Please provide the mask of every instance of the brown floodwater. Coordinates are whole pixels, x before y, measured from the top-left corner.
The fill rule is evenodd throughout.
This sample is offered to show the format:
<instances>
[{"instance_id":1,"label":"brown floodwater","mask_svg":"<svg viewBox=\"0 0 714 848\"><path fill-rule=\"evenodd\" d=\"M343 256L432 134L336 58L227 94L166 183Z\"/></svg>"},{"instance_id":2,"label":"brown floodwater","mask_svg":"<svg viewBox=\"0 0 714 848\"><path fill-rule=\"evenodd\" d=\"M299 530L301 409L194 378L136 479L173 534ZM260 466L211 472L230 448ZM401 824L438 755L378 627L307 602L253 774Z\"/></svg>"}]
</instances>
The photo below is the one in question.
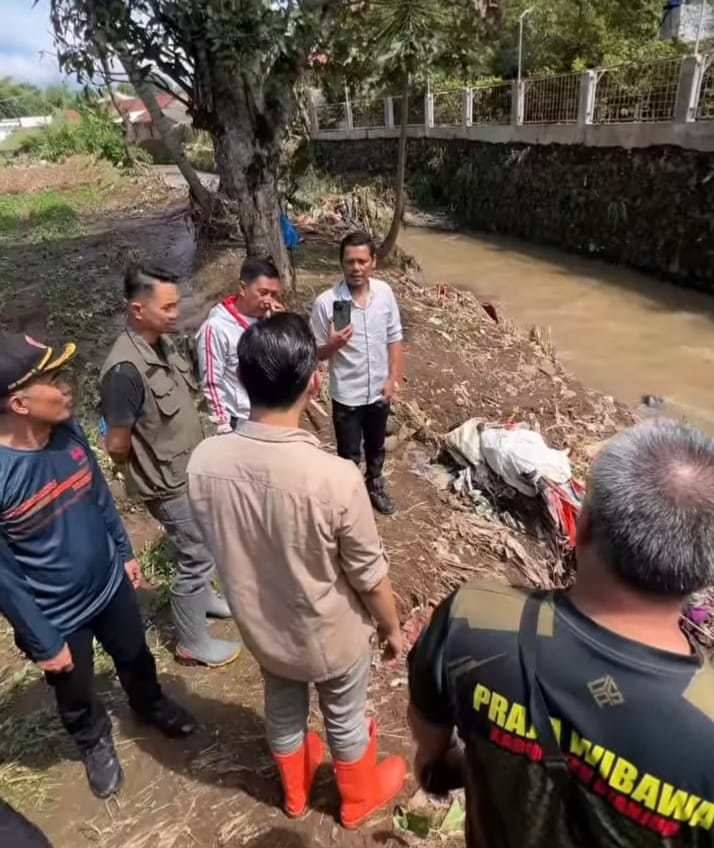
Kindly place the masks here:
<instances>
[{"instance_id":1,"label":"brown floodwater","mask_svg":"<svg viewBox=\"0 0 714 848\"><path fill-rule=\"evenodd\" d=\"M493 302L507 316L525 328L534 325L550 329L561 362L584 384L636 406L644 395L662 396L666 401L662 413L684 418L714 434L714 296L678 287L626 269L500 237L445 232L408 226L400 237L400 246L420 262L425 282L444 282L475 293L481 300Z\"/></svg>"}]
</instances>

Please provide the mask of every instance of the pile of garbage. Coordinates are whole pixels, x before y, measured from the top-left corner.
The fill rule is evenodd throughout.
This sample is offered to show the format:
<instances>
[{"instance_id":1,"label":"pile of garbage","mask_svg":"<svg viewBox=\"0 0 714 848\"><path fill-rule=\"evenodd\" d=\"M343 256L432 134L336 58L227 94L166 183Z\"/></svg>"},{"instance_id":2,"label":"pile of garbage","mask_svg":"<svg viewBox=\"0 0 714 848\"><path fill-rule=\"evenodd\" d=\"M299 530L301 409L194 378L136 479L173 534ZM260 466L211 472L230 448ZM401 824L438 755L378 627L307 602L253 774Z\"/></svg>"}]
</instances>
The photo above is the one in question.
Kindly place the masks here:
<instances>
[{"instance_id":1,"label":"pile of garbage","mask_svg":"<svg viewBox=\"0 0 714 848\"><path fill-rule=\"evenodd\" d=\"M501 522L511 529L528 534L546 545L556 565L554 577L564 581L571 570L576 536L576 525L584 494L584 485L573 476L567 451L553 449L547 445L540 432L524 424L489 424L474 417L446 435L443 442L444 449L456 466L453 489L469 501L479 517Z\"/></svg>"},{"instance_id":2,"label":"pile of garbage","mask_svg":"<svg viewBox=\"0 0 714 848\"><path fill-rule=\"evenodd\" d=\"M297 216L297 227L305 233L319 233L324 235L325 229L338 233L361 228L377 238L388 227L392 213L391 206L376 192L368 186L354 188L351 192L343 194L329 194L323 197L320 204Z\"/></svg>"}]
</instances>

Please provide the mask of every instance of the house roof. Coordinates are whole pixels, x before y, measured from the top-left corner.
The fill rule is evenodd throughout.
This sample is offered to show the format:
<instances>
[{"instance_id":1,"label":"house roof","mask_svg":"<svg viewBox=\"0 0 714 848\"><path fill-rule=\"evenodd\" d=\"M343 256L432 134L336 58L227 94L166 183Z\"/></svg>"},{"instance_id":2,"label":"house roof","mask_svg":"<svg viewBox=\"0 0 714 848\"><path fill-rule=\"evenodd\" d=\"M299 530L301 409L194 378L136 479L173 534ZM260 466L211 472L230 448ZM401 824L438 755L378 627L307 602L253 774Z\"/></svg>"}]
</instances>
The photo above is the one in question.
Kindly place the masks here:
<instances>
[{"instance_id":1,"label":"house roof","mask_svg":"<svg viewBox=\"0 0 714 848\"><path fill-rule=\"evenodd\" d=\"M121 113L143 112L147 110L143 101L137 97L127 97L125 98L117 99L117 107ZM166 92L161 92L156 94L157 105L163 110L172 105L176 98L174 95Z\"/></svg>"},{"instance_id":2,"label":"house roof","mask_svg":"<svg viewBox=\"0 0 714 848\"><path fill-rule=\"evenodd\" d=\"M187 123L187 112L185 104L175 98L174 101L162 108L162 112L167 118L176 123ZM147 110L143 110L140 112L131 112L129 118L132 124L147 124L152 122L151 116Z\"/></svg>"}]
</instances>

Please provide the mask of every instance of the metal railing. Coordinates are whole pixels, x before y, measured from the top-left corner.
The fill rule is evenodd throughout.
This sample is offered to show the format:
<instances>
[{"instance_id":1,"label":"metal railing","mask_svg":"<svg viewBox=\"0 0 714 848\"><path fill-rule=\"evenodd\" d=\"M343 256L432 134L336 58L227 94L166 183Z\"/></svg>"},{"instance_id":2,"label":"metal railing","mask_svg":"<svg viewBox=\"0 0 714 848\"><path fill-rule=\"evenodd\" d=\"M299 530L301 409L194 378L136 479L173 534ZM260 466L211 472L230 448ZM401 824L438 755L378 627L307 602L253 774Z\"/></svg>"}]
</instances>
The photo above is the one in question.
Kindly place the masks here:
<instances>
[{"instance_id":1,"label":"metal railing","mask_svg":"<svg viewBox=\"0 0 714 848\"><path fill-rule=\"evenodd\" d=\"M527 124L576 123L578 116L579 92L581 75L577 73L526 79L523 83L523 108L522 123Z\"/></svg>"},{"instance_id":2,"label":"metal railing","mask_svg":"<svg viewBox=\"0 0 714 848\"><path fill-rule=\"evenodd\" d=\"M508 125L512 120L513 98L513 84L506 82L474 87L471 92L472 102L472 116L471 120L473 125Z\"/></svg>"},{"instance_id":3,"label":"metal railing","mask_svg":"<svg viewBox=\"0 0 714 848\"><path fill-rule=\"evenodd\" d=\"M370 128L378 128L386 126L385 115L385 99L382 98L378 99L363 99L351 101L352 120L353 129Z\"/></svg>"},{"instance_id":4,"label":"metal railing","mask_svg":"<svg viewBox=\"0 0 714 848\"><path fill-rule=\"evenodd\" d=\"M315 114L317 119L318 125L321 130L338 130L347 129L346 103L342 102L317 105L315 109Z\"/></svg>"},{"instance_id":5,"label":"metal railing","mask_svg":"<svg viewBox=\"0 0 714 848\"><path fill-rule=\"evenodd\" d=\"M432 96L433 100L433 110L434 126L459 126L463 123L464 117L463 111L464 93L464 89L450 89L452 90L435 91Z\"/></svg>"},{"instance_id":6,"label":"metal railing","mask_svg":"<svg viewBox=\"0 0 714 848\"><path fill-rule=\"evenodd\" d=\"M409 98L408 126L413 127L458 127L500 125L563 125L584 124L603 125L714 121L714 53L699 56L679 57L589 71L523 79L520 87L513 81L462 88L439 89L433 92L415 91ZM401 97L379 97L360 97L350 102L322 104L315 107L315 119L320 130L333 131L399 128L401 121Z\"/></svg>"},{"instance_id":7,"label":"metal railing","mask_svg":"<svg viewBox=\"0 0 714 848\"><path fill-rule=\"evenodd\" d=\"M423 92L418 92L408 97L408 126L423 126L426 122L426 113L425 96ZM402 97L393 97L393 107L394 121L396 126L401 125L401 119Z\"/></svg>"},{"instance_id":8,"label":"metal railing","mask_svg":"<svg viewBox=\"0 0 714 848\"><path fill-rule=\"evenodd\" d=\"M705 58L705 62L702 77L699 93L696 115L696 121L714 121L714 53Z\"/></svg>"},{"instance_id":9,"label":"metal railing","mask_svg":"<svg viewBox=\"0 0 714 848\"><path fill-rule=\"evenodd\" d=\"M597 81L593 122L597 124L639 123L649 123L675 120L675 110L683 59L677 58L599 70Z\"/></svg>"}]
</instances>

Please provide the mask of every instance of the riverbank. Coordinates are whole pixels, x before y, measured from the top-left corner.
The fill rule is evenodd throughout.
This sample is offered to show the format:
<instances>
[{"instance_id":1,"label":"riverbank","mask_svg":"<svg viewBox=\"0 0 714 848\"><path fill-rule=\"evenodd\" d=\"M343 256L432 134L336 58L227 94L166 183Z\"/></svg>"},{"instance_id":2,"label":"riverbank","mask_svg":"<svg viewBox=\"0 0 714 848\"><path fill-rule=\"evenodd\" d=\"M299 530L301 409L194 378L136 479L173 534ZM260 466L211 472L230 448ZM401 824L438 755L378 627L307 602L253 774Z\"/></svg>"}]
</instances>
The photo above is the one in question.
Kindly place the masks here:
<instances>
[{"instance_id":1,"label":"riverbank","mask_svg":"<svg viewBox=\"0 0 714 848\"><path fill-rule=\"evenodd\" d=\"M426 280L440 278L502 308L511 318L526 327L534 325L549 328L560 360L584 384L636 407L645 394L664 398L660 413L684 419L714 435L714 397L711 392L711 370L714 365L714 297L675 286L627 269L498 236L465 232L450 232L407 226L400 236L400 247L419 261Z\"/></svg>"},{"instance_id":2,"label":"riverbank","mask_svg":"<svg viewBox=\"0 0 714 848\"><path fill-rule=\"evenodd\" d=\"M319 774L312 812L302 821L289 822L278 809L280 798L276 773L263 741L261 682L256 664L247 655L225 670L184 669L172 662L172 632L164 604L170 564L156 524L123 500L120 505L151 585L140 592L150 638L167 690L191 705L202 725L191 739L171 743L134 724L106 657L98 651L97 666L103 696L111 707L127 782L119 797L105 806L91 797L37 670L18 655L6 624L0 623L0 796L9 798L46 830L56 848L99 845L105 848L187 848L193 844L277 848L322 845L368 848L417 844L414 834L397 830L390 809L356 834L336 826L337 797L328 767ZM396 406L386 472L398 509L396 516L379 519L407 639L412 639L431 609L452 587L474 575L522 583L549 583L555 580L544 543L480 516L428 474L439 454L442 434L469 418L536 424L551 445L569 449L576 472L583 473L598 444L633 418L627 408L582 386L554 359L547 334L522 332L503 315L494 323L475 298L429 280L423 287L397 269L385 270L402 305L406 347L406 379ZM43 217L20 208L0 220L0 325L50 339L73 338L79 343L80 414L91 435L97 434L96 375L103 356L121 324L121 275L129 253L166 266L185 277L182 329L193 331L214 301L234 287L242 257L238 250L218 247L198 255L186 219L185 196L150 175L125 179L108 173L101 196L80 197L68 174L55 172L56 193L44 201L52 211ZM336 243L340 220L316 226L296 255L300 287L286 298L291 308L307 311L316 294L339 274ZM381 749L409 753L404 668L384 667L376 660L368 705L379 721ZM304 425L320 435L328 451L335 448L328 416L317 413ZM415 788L412 779L400 801L408 805ZM104 461L113 489L120 495L121 487ZM24 202L39 203L36 192L23 192ZM436 812L427 824L437 830L442 813ZM217 624L216 633L229 632L232 625ZM310 721L321 729L314 710Z\"/></svg>"},{"instance_id":3,"label":"riverbank","mask_svg":"<svg viewBox=\"0 0 714 848\"><path fill-rule=\"evenodd\" d=\"M653 146L630 149L615 146L595 147L579 144L541 144L503 143L428 137L408 139L407 174L421 195L446 206L457 215L462 227L509 236L626 266L711 293L714 288L712 252L714 184L711 180L714 153L669 146ZM357 173L386 178L391 185L397 162L397 137L313 141L311 148L315 162L334 178Z\"/></svg>"}]
</instances>

